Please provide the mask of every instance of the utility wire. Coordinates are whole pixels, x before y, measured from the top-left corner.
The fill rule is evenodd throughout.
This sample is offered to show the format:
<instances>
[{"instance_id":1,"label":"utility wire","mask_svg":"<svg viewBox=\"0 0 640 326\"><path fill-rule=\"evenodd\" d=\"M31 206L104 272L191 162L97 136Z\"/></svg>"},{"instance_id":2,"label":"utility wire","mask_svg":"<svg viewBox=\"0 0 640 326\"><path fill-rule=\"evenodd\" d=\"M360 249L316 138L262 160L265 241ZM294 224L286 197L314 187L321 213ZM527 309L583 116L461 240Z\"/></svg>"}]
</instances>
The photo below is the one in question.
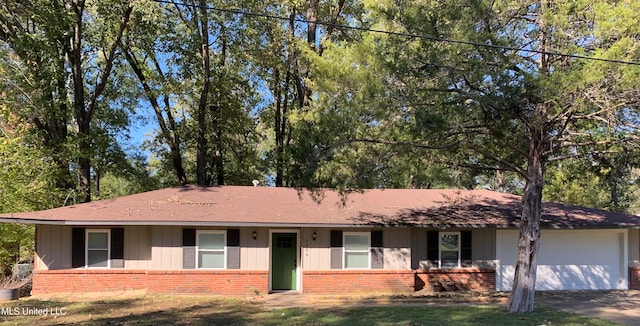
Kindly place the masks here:
<instances>
[{"instance_id":1,"label":"utility wire","mask_svg":"<svg viewBox=\"0 0 640 326\"><path fill-rule=\"evenodd\" d=\"M360 31L384 34L388 35L429 40L437 42L467 45L505 50L563 57L613 63L640 66L640 62L601 58L588 56L549 51L544 51L532 49L528 49L469 41L452 39L426 35L381 30L320 21L310 21L306 19L296 18L292 19L287 17L261 13L250 12L238 9L230 9L218 8L210 6L203 6L195 4L190 4L168 0L150 0L154 2L179 6L197 8L220 12L230 13L235 15L239 15L264 18L285 21L291 21L299 23L314 24L342 29L348 29Z\"/></svg>"}]
</instances>

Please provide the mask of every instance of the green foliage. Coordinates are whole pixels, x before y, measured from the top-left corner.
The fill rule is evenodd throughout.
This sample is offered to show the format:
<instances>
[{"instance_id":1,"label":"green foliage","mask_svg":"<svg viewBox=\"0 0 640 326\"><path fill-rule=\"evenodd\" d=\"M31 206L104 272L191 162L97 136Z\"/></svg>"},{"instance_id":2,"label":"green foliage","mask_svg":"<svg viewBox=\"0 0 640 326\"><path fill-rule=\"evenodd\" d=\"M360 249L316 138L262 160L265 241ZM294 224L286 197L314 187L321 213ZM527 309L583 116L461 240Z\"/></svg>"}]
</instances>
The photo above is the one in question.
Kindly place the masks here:
<instances>
[{"instance_id":1,"label":"green foliage","mask_svg":"<svg viewBox=\"0 0 640 326\"><path fill-rule=\"evenodd\" d=\"M546 200L587 207L637 214L639 201L638 196L638 176L633 169L639 165L637 152L627 148L622 152L604 155L595 154L564 161L555 165L550 165L547 171L544 195Z\"/></svg>"},{"instance_id":2,"label":"green foliage","mask_svg":"<svg viewBox=\"0 0 640 326\"><path fill-rule=\"evenodd\" d=\"M35 227L31 225L15 224L2 223L0 226L0 236L2 240L0 242L0 272L4 275L10 275L13 267L15 263L24 262L29 263L33 261L33 255L35 247Z\"/></svg>"},{"instance_id":3,"label":"green foliage","mask_svg":"<svg viewBox=\"0 0 640 326\"><path fill-rule=\"evenodd\" d=\"M171 177L171 173L179 175L177 165L181 165L189 182L196 181L196 154L200 124L197 118L201 109L204 116L206 164L204 168L208 184L223 179L226 184L250 184L251 179L260 179L260 158L255 150L259 135L255 132L256 124L252 111L261 99L256 89L254 74L249 58L252 53L247 48L252 46L249 36L254 35L253 22L225 13L212 10L208 11L211 71L210 88L207 94L201 94L205 78L202 66L201 47L201 24L205 21L196 7L148 2L143 10L134 15L131 29L125 40L129 66L122 70L122 77L131 83L132 97L138 99L137 114L147 115L151 112L161 128L143 145L154 154L151 166L158 169L153 172L162 180L161 185L174 185L182 181ZM208 105L204 108L200 108L199 102L202 97L206 98ZM141 70L134 75L135 65ZM174 160L179 156L182 164Z\"/></svg>"},{"instance_id":4,"label":"green foliage","mask_svg":"<svg viewBox=\"0 0 640 326\"><path fill-rule=\"evenodd\" d=\"M14 212L35 210L53 207L60 204L61 192L52 185L55 177L53 163L42 150L33 145L26 142L24 138L10 135L9 131L0 124L0 148L0 199L0 212Z\"/></svg>"},{"instance_id":5,"label":"green foliage","mask_svg":"<svg viewBox=\"0 0 640 326\"><path fill-rule=\"evenodd\" d=\"M560 165L554 166L550 166L547 171L545 188L543 193L545 200L579 206L604 209L609 208L608 192L602 187L603 183L599 176L594 173L592 168L588 167L568 161Z\"/></svg>"},{"instance_id":6,"label":"green foliage","mask_svg":"<svg viewBox=\"0 0 640 326\"><path fill-rule=\"evenodd\" d=\"M94 192L94 200L119 197L162 188L164 185L159 182L159 178L151 174L149 165L146 161L145 157L141 156L125 157L124 152L121 157L115 160L110 164L106 166L101 166L101 170L94 172L96 180Z\"/></svg>"},{"instance_id":7,"label":"green foliage","mask_svg":"<svg viewBox=\"0 0 640 326\"><path fill-rule=\"evenodd\" d=\"M0 212L6 213L13 212L30 211L49 208L59 205L63 199L64 193L53 186L55 178L55 171L53 163L42 150L19 135L24 132L16 117L9 114L4 106L0 103L0 112L5 119L5 121L0 120ZM35 241L34 232L34 227L15 223L0 223L0 271L5 275L10 272L14 264L19 261L28 262L32 260ZM14 126L7 125L7 121L14 121Z\"/></svg>"}]
</instances>

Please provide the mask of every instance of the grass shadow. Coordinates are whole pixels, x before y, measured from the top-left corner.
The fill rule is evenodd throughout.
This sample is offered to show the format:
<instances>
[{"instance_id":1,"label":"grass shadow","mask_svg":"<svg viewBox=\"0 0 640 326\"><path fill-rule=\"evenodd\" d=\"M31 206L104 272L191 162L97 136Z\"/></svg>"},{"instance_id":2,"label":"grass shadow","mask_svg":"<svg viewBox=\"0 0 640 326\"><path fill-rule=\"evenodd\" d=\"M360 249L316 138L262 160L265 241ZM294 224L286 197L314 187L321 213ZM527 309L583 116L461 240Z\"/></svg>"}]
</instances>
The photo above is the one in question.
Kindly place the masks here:
<instances>
[{"instance_id":1,"label":"grass shadow","mask_svg":"<svg viewBox=\"0 0 640 326\"><path fill-rule=\"evenodd\" d=\"M266 309L262 302L215 297L195 296L152 296L147 295L133 298L90 300L66 300L33 298L0 304L0 306L20 309L24 307L51 308L65 308L65 315L27 316L29 315L0 316L0 325L48 325L71 324L112 325L320 325L501 325L616 325L609 322L568 313L544 306L538 307L534 313L523 315L504 313L500 304L477 306L466 304L433 305L421 304L408 306L398 305L371 305L366 298L353 300L347 304L331 308L286 308Z\"/></svg>"},{"instance_id":2,"label":"grass shadow","mask_svg":"<svg viewBox=\"0 0 640 326\"><path fill-rule=\"evenodd\" d=\"M539 307L531 314L507 314L500 305L477 306L463 305L452 305L450 306L419 306L405 307L397 306L369 307L317 309L313 310L297 308L284 309L271 312L262 313L259 324L264 325L418 325L541 325L619 325L615 323L562 312L549 307Z\"/></svg>"}]
</instances>

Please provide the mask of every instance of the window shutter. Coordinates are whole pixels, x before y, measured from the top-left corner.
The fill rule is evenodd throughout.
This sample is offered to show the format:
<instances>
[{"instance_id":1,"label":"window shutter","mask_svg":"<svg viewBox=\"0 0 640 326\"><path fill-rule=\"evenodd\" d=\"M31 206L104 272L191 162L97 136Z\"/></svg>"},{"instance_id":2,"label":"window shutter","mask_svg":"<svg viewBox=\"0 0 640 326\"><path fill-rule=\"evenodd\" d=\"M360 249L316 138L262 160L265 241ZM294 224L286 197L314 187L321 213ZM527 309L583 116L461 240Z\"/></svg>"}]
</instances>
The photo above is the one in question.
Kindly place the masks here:
<instances>
[{"instance_id":1,"label":"window shutter","mask_svg":"<svg viewBox=\"0 0 640 326\"><path fill-rule=\"evenodd\" d=\"M124 268L124 228L111 228L111 246L110 250L111 258L110 256L111 262L111 268Z\"/></svg>"},{"instance_id":2,"label":"window shutter","mask_svg":"<svg viewBox=\"0 0 640 326\"><path fill-rule=\"evenodd\" d=\"M472 231L461 231L461 263L462 267L468 267L472 266Z\"/></svg>"},{"instance_id":3,"label":"window shutter","mask_svg":"<svg viewBox=\"0 0 640 326\"><path fill-rule=\"evenodd\" d=\"M196 261L196 229L184 228L183 231L183 269L195 269Z\"/></svg>"},{"instance_id":4,"label":"window shutter","mask_svg":"<svg viewBox=\"0 0 640 326\"><path fill-rule=\"evenodd\" d=\"M332 269L342 269L342 265L343 241L342 231L336 230L331 230L330 235L330 267Z\"/></svg>"},{"instance_id":5,"label":"window shutter","mask_svg":"<svg viewBox=\"0 0 640 326\"><path fill-rule=\"evenodd\" d=\"M377 231L372 231L371 234L371 269L384 269L384 254L383 237L383 233L382 229Z\"/></svg>"},{"instance_id":6,"label":"window shutter","mask_svg":"<svg viewBox=\"0 0 640 326\"><path fill-rule=\"evenodd\" d=\"M85 228L72 228L72 267L75 268L81 267L85 267Z\"/></svg>"},{"instance_id":7,"label":"window shutter","mask_svg":"<svg viewBox=\"0 0 640 326\"><path fill-rule=\"evenodd\" d=\"M439 267L439 231L427 231L427 259L430 263L432 267Z\"/></svg>"},{"instance_id":8,"label":"window shutter","mask_svg":"<svg viewBox=\"0 0 640 326\"><path fill-rule=\"evenodd\" d=\"M226 237L227 237L227 269L240 269L240 229L228 229Z\"/></svg>"}]
</instances>

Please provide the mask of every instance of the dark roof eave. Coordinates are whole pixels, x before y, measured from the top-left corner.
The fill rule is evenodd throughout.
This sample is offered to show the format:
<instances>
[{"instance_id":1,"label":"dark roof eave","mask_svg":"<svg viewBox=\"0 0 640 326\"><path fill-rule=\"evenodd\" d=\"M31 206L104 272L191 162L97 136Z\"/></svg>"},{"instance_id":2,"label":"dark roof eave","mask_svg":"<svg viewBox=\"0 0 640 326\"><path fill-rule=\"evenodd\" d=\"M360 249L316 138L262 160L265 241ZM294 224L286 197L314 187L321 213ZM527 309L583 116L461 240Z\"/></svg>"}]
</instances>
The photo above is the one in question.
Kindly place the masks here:
<instances>
[{"instance_id":1,"label":"dark roof eave","mask_svg":"<svg viewBox=\"0 0 640 326\"><path fill-rule=\"evenodd\" d=\"M4 217L0 219L0 223L16 223L32 225L55 225L78 226L139 226L143 225L160 226L190 226L243 227L281 227L279 228L292 227L373 227L369 225L346 223L293 223L271 222L236 222L214 221L141 221L102 220L84 221L68 220L50 220L38 219L8 218Z\"/></svg>"},{"instance_id":2,"label":"dark roof eave","mask_svg":"<svg viewBox=\"0 0 640 326\"><path fill-rule=\"evenodd\" d=\"M0 222L9 223L16 223L32 225L55 225L78 226L123 226L132 225L139 226L143 225L162 226L188 226L219 227L277 227L281 228L314 227L322 228L325 227L336 227L347 228L360 227L365 228L380 227L389 228L393 227L404 228L408 227L444 229L459 228L475 229L484 228L509 229L519 228L516 223L500 224L470 224L462 223L458 224L454 223L450 224L393 224L371 223L364 224L346 223L289 223L267 222L249 222L197 221L131 221L109 220L84 221L64 220L55 220L12 218L2 217ZM640 229L640 225L571 225L542 223L541 229Z\"/></svg>"},{"instance_id":3,"label":"dark roof eave","mask_svg":"<svg viewBox=\"0 0 640 326\"><path fill-rule=\"evenodd\" d=\"M404 228L408 227L445 229L454 228L513 228L518 226L514 224L472 224L462 223L440 224L420 224L398 223L391 224L377 223L293 223L271 222L236 222L214 221L155 221L135 220L131 221L113 220L96 220L92 221L86 220L79 221L75 220L58 220L19 218L0 217L0 222L36 225L56 225L79 226L94 226L141 225L176 226L213 226L252 227L364 227L368 228L375 227L393 227Z\"/></svg>"}]
</instances>

